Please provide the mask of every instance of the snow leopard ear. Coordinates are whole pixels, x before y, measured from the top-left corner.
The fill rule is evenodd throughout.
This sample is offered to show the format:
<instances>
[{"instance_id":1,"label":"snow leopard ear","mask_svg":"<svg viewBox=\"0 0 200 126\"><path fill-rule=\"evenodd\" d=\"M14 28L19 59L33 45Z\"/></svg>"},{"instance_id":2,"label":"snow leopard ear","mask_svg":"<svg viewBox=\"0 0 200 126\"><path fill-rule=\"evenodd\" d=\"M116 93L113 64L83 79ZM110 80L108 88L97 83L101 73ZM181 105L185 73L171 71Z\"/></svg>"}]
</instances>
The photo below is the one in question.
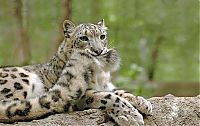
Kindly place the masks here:
<instances>
[{"instance_id":1,"label":"snow leopard ear","mask_svg":"<svg viewBox=\"0 0 200 126\"><path fill-rule=\"evenodd\" d=\"M103 19L96 24L98 25L104 29L107 30L107 27L105 26L104 19Z\"/></svg>"},{"instance_id":2,"label":"snow leopard ear","mask_svg":"<svg viewBox=\"0 0 200 126\"><path fill-rule=\"evenodd\" d=\"M66 38L70 38L72 34L75 29L75 27L74 23L73 23L69 20L65 20L63 23L64 34Z\"/></svg>"}]
</instances>

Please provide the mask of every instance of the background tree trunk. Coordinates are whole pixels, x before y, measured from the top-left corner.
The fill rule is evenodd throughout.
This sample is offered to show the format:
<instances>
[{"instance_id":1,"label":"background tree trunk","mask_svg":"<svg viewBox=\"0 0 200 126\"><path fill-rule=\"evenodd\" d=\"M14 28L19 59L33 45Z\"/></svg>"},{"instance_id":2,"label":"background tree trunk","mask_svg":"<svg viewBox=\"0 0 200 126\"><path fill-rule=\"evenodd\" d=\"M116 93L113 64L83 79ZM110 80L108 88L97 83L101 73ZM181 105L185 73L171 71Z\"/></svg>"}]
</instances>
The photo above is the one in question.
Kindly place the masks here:
<instances>
[{"instance_id":1,"label":"background tree trunk","mask_svg":"<svg viewBox=\"0 0 200 126\"><path fill-rule=\"evenodd\" d=\"M152 114L144 117L145 126L199 126L200 124L200 94L196 97L175 97L172 95L168 95L164 97L154 97L149 99L153 106L153 110ZM58 114L50 116L44 119L39 120L35 120L31 122L20 122L16 124L10 124L5 126L36 126L40 125L45 126L50 126L54 125L59 126L86 126L90 125L94 126L99 125L110 126L114 126L115 124L109 120L107 114L103 111L96 109L91 109L89 110L81 111L64 114ZM0 123L0 126L4 126L5 124Z\"/></svg>"},{"instance_id":2,"label":"background tree trunk","mask_svg":"<svg viewBox=\"0 0 200 126\"><path fill-rule=\"evenodd\" d=\"M16 47L16 53L17 64L24 65L29 64L31 58L31 54L30 47L29 39L27 31L27 21L28 23L27 16L27 1L25 0L15 0L15 14L17 22L17 32Z\"/></svg>"},{"instance_id":3,"label":"background tree trunk","mask_svg":"<svg viewBox=\"0 0 200 126\"><path fill-rule=\"evenodd\" d=\"M60 21L58 34L55 42L53 42L51 49L50 56L52 55L52 51L54 54L55 52L62 41L63 41L64 37L63 28L63 24L64 20L71 20L72 10L72 1L70 0L62 0L61 2L62 10L61 8L62 17Z\"/></svg>"},{"instance_id":4,"label":"background tree trunk","mask_svg":"<svg viewBox=\"0 0 200 126\"><path fill-rule=\"evenodd\" d=\"M160 35L156 38L154 46L152 49L150 63L148 67L148 71L147 69L148 73L148 80L153 81L154 79L156 68L157 64L157 60L160 52L159 51L161 44L163 40L163 36L161 35Z\"/></svg>"}]
</instances>

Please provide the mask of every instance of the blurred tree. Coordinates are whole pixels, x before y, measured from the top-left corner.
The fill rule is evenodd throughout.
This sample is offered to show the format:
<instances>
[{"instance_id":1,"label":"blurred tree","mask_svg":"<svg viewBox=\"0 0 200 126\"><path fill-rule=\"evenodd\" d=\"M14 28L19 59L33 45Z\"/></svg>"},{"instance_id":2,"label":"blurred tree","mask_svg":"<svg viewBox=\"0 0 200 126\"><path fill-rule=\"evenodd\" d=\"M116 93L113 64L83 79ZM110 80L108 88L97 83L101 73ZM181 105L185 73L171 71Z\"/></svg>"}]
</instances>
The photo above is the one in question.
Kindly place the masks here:
<instances>
[{"instance_id":1,"label":"blurred tree","mask_svg":"<svg viewBox=\"0 0 200 126\"><path fill-rule=\"evenodd\" d=\"M52 47L50 55L52 52L55 52L62 41L63 41L64 37L63 28L63 24L64 20L71 20L71 16L72 12L71 10L72 4L71 0L62 0L61 3L62 8L61 13L62 13L61 17L62 16L60 21L58 34L57 36L57 40L54 42L53 43L51 49Z\"/></svg>"},{"instance_id":2,"label":"blurred tree","mask_svg":"<svg viewBox=\"0 0 200 126\"><path fill-rule=\"evenodd\" d=\"M17 33L16 48L16 52L17 64L24 65L28 64L30 62L31 56L30 47L29 38L27 32L27 21L28 23L27 16L27 1L25 0L15 0L15 15L17 23L17 29L15 30L18 30Z\"/></svg>"},{"instance_id":3,"label":"blurred tree","mask_svg":"<svg viewBox=\"0 0 200 126\"><path fill-rule=\"evenodd\" d=\"M199 66L199 46L197 46L199 39L199 0L126 0L126 2L123 0L87 0L83 1L77 0L71 0L72 12L72 20L77 24L84 22L92 22L94 23L103 18L105 19L106 25L109 29L108 34L109 45L118 49L122 58L121 69L120 67L119 75L116 79L121 78L125 80L122 84L120 81L119 87L127 86L128 89L135 88L131 80L150 80L149 79L160 82L194 82L199 81L199 69L196 68ZM46 0L34 0L29 2L28 0L29 20L32 24L28 26L29 38L31 43L32 55L32 63L37 63L42 62L48 58L54 51L48 48L56 49L63 36L62 27L63 19L67 19L64 13L71 12L66 9L60 9L67 6L64 0L56 0L52 1ZM14 60L13 51L14 42L18 36L16 32L16 16L11 16L13 7L15 5L13 0L0 0L0 64L2 65L15 64L19 60ZM140 79L141 71L146 71ZM130 83L126 83L127 77L130 79ZM61 37L60 41L57 39L60 35ZM58 23L60 28L58 33ZM161 41L159 41L160 37L161 36Z\"/></svg>"},{"instance_id":4,"label":"blurred tree","mask_svg":"<svg viewBox=\"0 0 200 126\"><path fill-rule=\"evenodd\" d=\"M159 51L161 43L163 40L163 36L159 35L161 36L159 36L156 38L154 46L151 53L151 58L150 56L151 60L150 58L151 61L149 63L149 67L147 68L148 70L147 69L148 73L148 80L152 81L156 78L154 78L156 70L157 60L159 55Z\"/></svg>"},{"instance_id":5,"label":"blurred tree","mask_svg":"<svg viewBox=\"0 0 200 126\"><path fill-rule=\"evenodd\" d=\"M94 23L100 21L101 19L102 17L103 19L102 14L102 8L103 8L102 4L102 0L93 0L89 3L91 7L91 16L94 18L90 21ZM98 14L100 16L95 16Z\"/></svg>"}]
</instances>

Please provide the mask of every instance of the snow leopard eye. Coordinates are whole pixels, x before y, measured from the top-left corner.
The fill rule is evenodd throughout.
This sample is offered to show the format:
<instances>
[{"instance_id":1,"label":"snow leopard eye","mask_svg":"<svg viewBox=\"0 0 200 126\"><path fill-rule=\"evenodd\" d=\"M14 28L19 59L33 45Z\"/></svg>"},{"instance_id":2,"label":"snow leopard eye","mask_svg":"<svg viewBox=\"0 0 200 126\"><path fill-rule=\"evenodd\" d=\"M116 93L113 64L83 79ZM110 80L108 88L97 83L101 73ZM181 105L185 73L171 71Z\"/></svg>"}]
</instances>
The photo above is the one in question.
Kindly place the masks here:
<instances>
[{"instance_id":1,"label":"snow leopard eye","mask_svg":"<svg viewBox=\"0 0 200 126\"><path fill-rule=\"evenodd\" d=\"M89 40L87 36L82 36L78 38L83 41L88 41Z\"/></svg>"},{"instance_id":2,"label":"snow leopard eye","mask_svg":"<svg viewBox=\"0 0 200 126\"><path fill-rule=\"evenodd\" d=\"M100 35L100 39L103 40L106 38L106 35Z\"/></svg>"}]
</instances>

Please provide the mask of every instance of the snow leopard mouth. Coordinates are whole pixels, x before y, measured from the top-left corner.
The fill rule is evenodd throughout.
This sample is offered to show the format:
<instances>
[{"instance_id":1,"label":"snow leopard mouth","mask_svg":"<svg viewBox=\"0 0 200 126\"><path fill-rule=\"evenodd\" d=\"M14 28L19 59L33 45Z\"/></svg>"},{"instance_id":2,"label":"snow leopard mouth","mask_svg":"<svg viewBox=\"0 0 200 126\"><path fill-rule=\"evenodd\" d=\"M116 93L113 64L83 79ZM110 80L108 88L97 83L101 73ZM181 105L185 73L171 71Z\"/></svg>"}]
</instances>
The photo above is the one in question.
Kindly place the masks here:
<instances>
[{"instance_id":1,"label":"snow leopard mouth","mask_svg":"<svg viewBox=\"0 0 200 126\"><path fill-rule=\"evenodd\" d=\"M95 53L96 52L89 50L91 49L86 49L87 52L93 56L97 57L95 56L105 55L108 51L107 47L106 49L105 47L99 54Z\"/></svg>"}]
</instances>

